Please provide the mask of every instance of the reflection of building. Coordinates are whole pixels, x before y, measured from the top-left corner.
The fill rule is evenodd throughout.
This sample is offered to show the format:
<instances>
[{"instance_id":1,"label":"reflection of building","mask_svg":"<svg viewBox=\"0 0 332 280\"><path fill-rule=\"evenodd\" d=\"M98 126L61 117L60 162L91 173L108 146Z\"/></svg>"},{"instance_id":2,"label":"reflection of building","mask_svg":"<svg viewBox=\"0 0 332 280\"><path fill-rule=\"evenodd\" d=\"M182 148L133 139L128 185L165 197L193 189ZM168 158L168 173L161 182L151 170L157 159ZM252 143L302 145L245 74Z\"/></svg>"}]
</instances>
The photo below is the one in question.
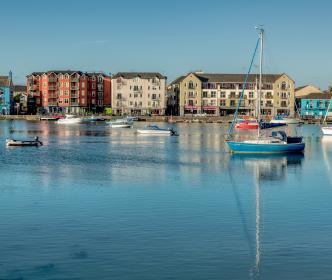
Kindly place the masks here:
<instances>
[{"instance_id":1,"label":"reflection of building","mask_svg":"<svg viewBox=\"0 0 332 280\"><path fill-rule=\"evenodd\" d=\"M12 72L10 71L8 76L0 76L0 114L4 115L8 115L12 113L13 96L12 95L12 84L13 86L12 79Z\"/></svg>"},{"instance_id":2,"label":"reflection of building","mask_svg":"<svg viewBox=\"0 0 332 280\"><path fill-rule=\"evenodd\" d=\"M311 94L304 96L300 98L300 109L301 107L300 113L301 117L305 118L306 117L318 118L322 118L326 115L329 105L332 94L330 93L311 93ZM332 107L331 105L329 111L327 115L331 117Z\"/></svg>"},{"instance_id":3,"label":"reflection of building","mask_svg":"<svg viewBox=\"0 0 332 280\"><path fill-rule=\"evenodd\" d=\"M165 115L166 105L166 80L167 78L159 73L135 72L120 72L112 77L112 92L113 100L112 104L113 112L118 115L126 114L133 115L144 115L148 114L161 115Z\"/></svg>"},{"instance_id":4,"label":"reflection of building","mask_svg":"<svg viewBox=\"0 0 332 280\"><path fill-rule=\"evenodd\" d=\"M169 86L174 88L176 84L179 89L180 95L180 115L191 114L197 114L204 113L212 115L222 115L233 114L238 106L245 78L245 74L212 74L200 72L195 72L179 78ZM294 115L294 81L286 74L264 74L263 79L261 102L261 115L274 115L281 114ZM258 76L252 73L249 77L248 82L244 91L244 97L240 104L240 113L249 114L254 114L256 109L257 97L257 87Z\"/></svg>"},{"instance_id":5,"label":"reflection of building","mask_svg":"<svg viewBox=\"0 0 332 280\"><path fill-rule=\"evenodd\" d=\"M99 112L103 111L104 106L111 105L111 78L103 73L84 73L80 71L73 71L68 70L64 71L35 72L27 76L27 89L29 96L34 98L36 106L50 112L83 113L87 111L94 111Z\"/></svg>"}]
</instances>

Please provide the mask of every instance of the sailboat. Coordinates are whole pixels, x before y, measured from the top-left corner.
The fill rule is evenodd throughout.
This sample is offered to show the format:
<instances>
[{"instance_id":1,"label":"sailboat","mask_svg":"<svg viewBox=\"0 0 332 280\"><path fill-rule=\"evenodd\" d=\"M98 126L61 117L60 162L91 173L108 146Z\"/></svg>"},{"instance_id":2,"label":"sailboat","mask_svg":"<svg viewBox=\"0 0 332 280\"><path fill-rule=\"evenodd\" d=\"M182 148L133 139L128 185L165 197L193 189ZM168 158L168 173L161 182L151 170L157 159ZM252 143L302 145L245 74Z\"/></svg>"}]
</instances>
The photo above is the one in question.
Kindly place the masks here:
<instances>
[{"instance_id":1,"label":"sailboat","mask_svg":"<svg viewBox=\"0 0 332 280\"><path fill-rule=\"evenodd\" d=\"M254 60L259 44L260 46L260 60L259 64L260 68L259 79L259 92L257 100L257 110L258 114L257 119L260 120L260 100L262 88L262 70L264 38L264 29L261 27L256 27L259 31L259 37L257 41L254 53L250 64L249 69L245 78L244 85L241 94L240 100L237 107L232 124L231 125L228 134L228 138L226 141L229 148L233 153L286 153L303 152L305 148L305 144L302 140L302 137L288 137L284 131L274 131L271 136L263 138L260 133L260 126L257 131L258 131L257 138L252 140L236 141L232 139L232 135L234 127L237 117L241 101L243 99L244 89L246 86L247 82Z\"/></svg>"},{"instance_id":2,"label":"sailboat","mask_svg":"<svg viewBox=\"0 0 332 280\"><path fill-rule=\"evenodd\" d=\"M323 134L328 136L332 136L332 127L330 126L322 126L321 129ZM326 111L324 119L322 124L324 125L326 122L329 110L330 110L332 99L332 95L331 98L330 98L328 107Z\"/></svg>"}]
</instances>

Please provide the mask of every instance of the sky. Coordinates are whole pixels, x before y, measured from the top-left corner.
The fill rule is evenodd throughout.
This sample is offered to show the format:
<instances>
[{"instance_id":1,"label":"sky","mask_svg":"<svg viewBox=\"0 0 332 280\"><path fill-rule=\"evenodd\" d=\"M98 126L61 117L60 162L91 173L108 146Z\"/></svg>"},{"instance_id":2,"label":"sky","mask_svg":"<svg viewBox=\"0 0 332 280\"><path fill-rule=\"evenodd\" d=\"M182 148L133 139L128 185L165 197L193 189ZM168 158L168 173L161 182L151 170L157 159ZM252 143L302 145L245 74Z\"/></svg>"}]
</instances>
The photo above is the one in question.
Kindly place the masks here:
<instances>
[{"instance_id":1,"label":"sky","mask_svg":"<svg viewBox=\"0 0 332 280\"><path fill-rule=\"evenodd\" d=\"M101 71L114 74L120 71L153 71L160 72L168 77L168 82L191 71L201 70L207 73L246 73L258 35L254 25L263 24L265 30L264 73L288 73L295 81L297 86L313 84L325 90L332 82L332 1L318 0L314 1L300 0L287 1L239 0L235 1L209 0L200 1L190 0L143 0L139 1L129 0L124 1L102 0L95 1L75 0L39 1L12 0L1 3L0 75L5 75L12 69L15 84L24 84L26 75L34 71L60 70L69 69L87 71Z\"/></svg>"}]
</instances>

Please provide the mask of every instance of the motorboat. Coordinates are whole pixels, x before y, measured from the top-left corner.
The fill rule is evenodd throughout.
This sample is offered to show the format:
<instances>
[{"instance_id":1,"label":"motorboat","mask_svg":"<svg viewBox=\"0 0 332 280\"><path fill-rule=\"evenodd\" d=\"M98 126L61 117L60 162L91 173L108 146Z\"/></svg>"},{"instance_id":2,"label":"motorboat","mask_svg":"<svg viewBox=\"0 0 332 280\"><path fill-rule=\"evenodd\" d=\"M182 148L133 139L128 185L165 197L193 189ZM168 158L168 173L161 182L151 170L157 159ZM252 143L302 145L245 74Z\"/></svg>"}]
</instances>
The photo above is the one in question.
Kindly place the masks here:
<instances>
[{"instance_id":1,"label":"motorboat","mask_svg":"<svg viewBox=\"0 0 332 280\"><path fill-rule=\"evenodd\" d=\"M259 123L260 127L260 129L268 129L282 126L286 126L288 124L284 123L279 123L263 122L263 121Z\"/></svg>"},{"instance_id":2,"label":"motorboat","mask_svg":"<svg viewBox=\"0 0 332 280\"><path fill-rule=\"evenodd\" d=\"M65 117L61 119L60 119L56 122L59 124L78 124L82 122L82 119L74 115L65 115Z\"/></svg>"},{"instance_id":3,"label":"motorboat","mask_svg":"<svg viewBox=\"0 0 332 280\"><path fill-rule=\"evenodd\" d=\"M270 121L270 123L287 124L298 124L302 122L299 119L287 117L278 116L274 118Z\"/></svg>"},{"instance_id":4,"label":"motorboat","mask_svg":"<svg viewBox=\"0 0 332 280\"><path fill-rule=\"evenodd\" d=\"M132 126L132 122L127 120L128 119L118 119L114 121L108 121L107 124L111 126L113 128L131 128Z\"/></svg>"},{"instance_id":5,"label":"motorboat","mask_svg":"<svg viewBox=\"0 0 332 280\"><path fill-rule=\"evenodd\" d=\"M160 128L156 125L149 125L147 126L146 126L142 129L137 129L137 133L139 134L152 135L176 135L176 131L172 128L166 128L168 129Z\"/></svg>"},{"instance_id":6,"label":"motorboat","mask_svg":"<svg viewBox=\"0 0 332 280\"><path fill-rule=\"evenodd\" d=\"M99 117L97 117L93 115L92 116L86 117L85 116L82 120L82 122L87 123L102 121L104 121L104 119Z\"/></svg>"},{"instance_id":7,"label":"motorboat","mask_svg":"<svg viewBox=\"0 0 332 280\"><path fill-rule=\"evenodd\" d=\"M257 120L240 120L242 121L238 121L235 126L236 129L257 129L259 126L259 124Z\"/></svg>"},{"instance_id":8,"label":"motorboat","mask_svg":"<svg viewBox=\"0 0 332 280\"><path fill-rule=\"evenodd\" d=\"M6 146L14 146L18 147L19 146L41 146L44 144L39 140L38 136L37 138L36 136L34 140L26 140L10 139L6 139Z\"/></svg>"},{"instance_id":9,"label":"motorboat","mask_svg":"<svg viewBox=\"0 0 332 280\"><path fill-rule=\"evenodd\" d=\"M139 120L137 116L127 116L126 120L127 119L129 121L133 122L134 121L138 121Z\"/></svg>"},{"instance_id":10,"label":"motorboat","mask_svg":"<svg viewBox=\"0 0 332 280\"><path fill-rule=\"evenodd\" d=\"M325 126L327 127L321 127L322 132L323 134L328 136L332 136L332 127L330 126L331 127Z\"/></svg>"}]
</instances>

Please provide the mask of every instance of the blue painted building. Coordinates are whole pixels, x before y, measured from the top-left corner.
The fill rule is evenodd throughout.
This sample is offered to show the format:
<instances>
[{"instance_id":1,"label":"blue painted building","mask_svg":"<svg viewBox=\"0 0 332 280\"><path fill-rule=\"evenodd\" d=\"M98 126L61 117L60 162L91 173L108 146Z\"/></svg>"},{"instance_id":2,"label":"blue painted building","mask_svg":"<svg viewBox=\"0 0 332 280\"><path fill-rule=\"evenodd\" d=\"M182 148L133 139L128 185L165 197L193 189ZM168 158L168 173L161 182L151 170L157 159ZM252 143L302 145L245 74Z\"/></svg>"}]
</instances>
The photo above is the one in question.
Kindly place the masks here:
<instances>
[{"instance_id":1,"label":"blue painted building","mask_svg":"<svg viewBox=\"0 0 332 280\"><path fill-rule=\"evenodd\" d=\"M3 115L8 115L12 113L13 107L13 102L12 85L13 87L12 78L12 72L10 71L8 76L0 76L0 114Z\"/></svg>"},{"instance_id":2,"label":"blue painted building","mask_svg":"<svg viewBox=\"0 0 332 280\"><path fill-rule=\"evenodd\" d=\"M332 94L330 93L312 93L305 96L301 97L300 102L301 107L300 114L302 118L324 118L327 112L328 107L330 102L331 104L331 105L329 109L328 116L332 116L332 104L331 98Z\"/></svg>"}]
</instances>

